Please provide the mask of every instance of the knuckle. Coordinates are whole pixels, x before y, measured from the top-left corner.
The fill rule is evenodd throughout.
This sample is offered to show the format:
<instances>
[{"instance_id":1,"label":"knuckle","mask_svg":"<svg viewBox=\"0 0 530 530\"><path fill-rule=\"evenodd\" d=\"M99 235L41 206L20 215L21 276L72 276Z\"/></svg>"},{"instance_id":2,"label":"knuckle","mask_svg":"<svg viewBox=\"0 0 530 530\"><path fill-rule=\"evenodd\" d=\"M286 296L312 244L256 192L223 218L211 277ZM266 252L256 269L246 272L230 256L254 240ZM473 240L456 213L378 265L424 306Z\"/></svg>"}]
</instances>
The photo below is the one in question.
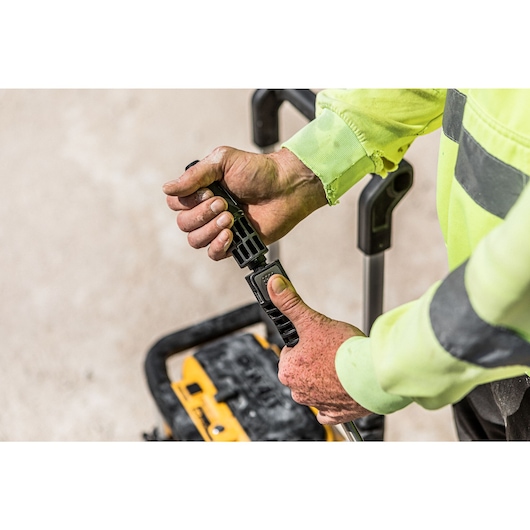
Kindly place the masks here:
<instances>
[{"instance_id":1,"label":"knuckle","mask_svg":"<svg viewBox=\"0 0 530 530\"><path fill-rule=\"evenodd\" d=\"M292 373L290 373L290 371L280 364L279 367L278 374L278 378L281 384L290 388L292 387L293 381Z\"/></svg>"},{"instance_id":2,"label":"knuckle","mask_svg":"<svg viewBox=\"0 0 530 530\"><path fill-rule=\"evenodd\" d=\"M301 301L299 297L295 294L288 291L285 291L285 296L283 302L283 308L284 310L289 312L296 308L296 307L300 306Z\"/></svg>"},{"instance_id":3,"label":"knuckle","mask_svg":"<svg viewBox=\"0 0 530 530\"><path fill-rule=\"evenodd\" d=\"M297 403L301 405L309 405L309 404L302 393L292 390L291 392L291 396L293 400Z\"/></svg>"},{"instance_id":4,"label":"knuckle","mask_svg":"<svg viewBox=\"0 0 530 530\"><path fill-rule=\"evenodd\" d=\"M204 203L198 206L197 206L190 210L180 211L177 216L177 223L180 229L185 232L190 232L199 228L207 224L215 215L209 207L209 203Z\"/></svg>"},{"instance_id":5,"label":"knuckle","mask_svg":"<svg viewBox=\"0 0 530 530\"><path fill-rule=\"evenodd\" d=\"M226 146L219 146L215 148L214 148L212 152L206 157L207 159L211 164L215 164L222 163L226 156L229 148Z\"/></svg>"},{"instance_id":6,"label":"knuckle","mask_svg":"<svg viewBox=\"0 0 530 530\"><path fill-rule=\"evenodd\" d=\"M213 149L212 154L214 157L223 156L226 151L226 147L224 146L217 146L217 147Z\"/></svg>"},{"instance_id":7,"label":"knuckle","mask_svg":"<svg viewBox=\"0 0 530 530\"><path fill-rule=\"evenodd\" d=\"M203 187L196 191L194 195L193 196L193 204L194 206L206 201L214 196L212 190L207 187Z\"/></svg>"}]
</instances>

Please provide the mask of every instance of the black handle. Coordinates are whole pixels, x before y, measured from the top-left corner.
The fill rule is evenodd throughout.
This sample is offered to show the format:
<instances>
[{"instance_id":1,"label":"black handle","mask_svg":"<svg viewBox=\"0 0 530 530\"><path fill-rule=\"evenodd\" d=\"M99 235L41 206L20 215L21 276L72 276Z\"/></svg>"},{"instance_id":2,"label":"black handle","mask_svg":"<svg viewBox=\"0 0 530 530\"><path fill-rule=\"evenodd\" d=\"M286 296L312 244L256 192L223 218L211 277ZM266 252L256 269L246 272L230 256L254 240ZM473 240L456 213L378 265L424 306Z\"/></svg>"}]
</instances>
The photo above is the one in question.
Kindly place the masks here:
<instances>
[{"instance_id":1,"label":"black handle","mask_svg":"<svg viewBox=\"0 0 530 530\"><path fill-rule=\"evenodd\" d=\"M316 94L308 89L259 89L254 92L251 105L252 109L253 139L255 144L261 148L267 147L278 143L279 139L279 110L282 103L286 101L290 103L309 120L315 119L315 106Z\"/></svg>"},{"instance_id":2,"label":"black handle","mask_svg":"<svg viewBox=\"0 0 530 530\"><path fill-rule=\"evenodd\" d=\"M236 261L241 268L247 267L254 269L262 265L265 261L264 255L268 252L268 248L262 241L259 235L248 220L240 206L230 193L220 183L214 182L209 187L215 195L223 197L228 202L228 211L232 213L234 219L234 223L231 228L233 235L233 240L229 250Z\"/></svg>"},{"instance_id":3,"label":"black handle","mask_svg":"<svg viewBox=\"0 0 530 530\"><path fill-rule=\"evenodd\" d=\"M275 274L280 274L288 279L288 277L279 260L275 261L265 265L248 275L246 279L257 300L278 331L286 346L293 347L299 342L299 336L292 322L274 306L269 296L267 289L267 285L270 278Z\"/></svg>"},{"instance_id":4,"label":"black handle","mask_svg":"<svg viewBox=\"0 0 530 530\"><path fill-rule=\"evenodd\" d=\"M234 223L231 229L233 234L233 240L229 250L240 267L243 268L247 266L253 269L263 264L265 261L264 255L269 251L256 231L246 217L242 209L230 192L226 189L218 182L214 182L208 186L215 196L219 196L224 198L228 205L228 211L233 215ZM186 166L186 170L198 163L198 159Z\"/></svg>"},{"instance_id":5,"label":"black handle","mask_svg":"<svg viewBox=\"0 0 530 530\"><path fill-rule=\"evenodd\" d=\"M358 246L368 258L364 273L364 315L366 332L368 332L376 318L381 314L383 305L383 288L384 256L383 252L391 246L392 214L394 208L410 189L413 183L413 168L407 161L402 160L397 170L389 175L384 179L374 174L371 180L364 188L359 198L358 221ZM371 414L354 422L357 427L363 439L369 441L382 441L384 437L384 430L385 416L376 414Z\"/></svg>"},{"instance_id":6,"label":"black handle","mask_svg":"<svg viewBox=\"0 0 530 530\"><path fill-rule=\"evenodd\" d=\"M285 344L290 347L296 345L299 339L295 328L291 321L280 312L272 303L268 295L267 288L268 279L275 273L288 277L278 259L268 265L265 256L268 249L246 216L234 197L217 181L208 186L216 196L221 196L227 201L229 211L234 215L234 223L231 228L233 235L233 240L230 250L240 268L249 267L253 272L246 278L260 305L275 326ZM199 162L195 161L186 166L186 170Z\"/></svg>"},{"instance_id":7,"label":"black handle","mask_svg":"<svg viewBox=\"0 0 530 530\"><path fill-rule=\"evenodd\" d=\"M359 199L358 220L358 247L367 255L373 255L387 250L391 244L392 212L395 207L411 187L413 183L413 168L406 160L402 160L397 170L389 174L385 179L377 175L373 175L371 180L364 188Z\"/></svg>"}]
</instances>

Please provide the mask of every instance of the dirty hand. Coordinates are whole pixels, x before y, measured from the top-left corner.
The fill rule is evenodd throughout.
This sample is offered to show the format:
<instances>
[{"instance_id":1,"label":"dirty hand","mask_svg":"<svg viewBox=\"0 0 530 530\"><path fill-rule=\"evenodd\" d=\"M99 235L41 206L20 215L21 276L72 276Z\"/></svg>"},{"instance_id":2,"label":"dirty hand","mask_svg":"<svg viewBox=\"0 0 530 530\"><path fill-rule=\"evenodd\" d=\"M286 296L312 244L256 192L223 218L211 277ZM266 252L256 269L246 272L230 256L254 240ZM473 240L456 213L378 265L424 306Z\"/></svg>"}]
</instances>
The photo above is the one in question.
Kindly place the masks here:
<instances>
[{"instance_id":1,"label":"dirty hand","mask_svg":"<svg viewBox=\"0 0 530 530\"><path fill-rule=\"evenodd\" d=\"M365 336L360 330L351 325L330 319L308 307L297 294L290 282L280 275L273 275L268 283L268 290L272 303L294 324L299 336L299 343L293 348L285 347L281 352L278 375L280 382L291 389L293 400L304 405L314 407L319 411L317 418L321 424L335 424L344 423L370 414L370 412L354 401L344 389L339 380L335 368L335 356L338 348L344 341L353 336Z\"/></svg>"},{"instance_id":2,"label":"dirty hand","mask_svg":"<svg viewBox=\"0 0 530 530\"><path fill-rule=\"evenodd\" d=\"M271 154L255 154L228 147L219 147L205 158L187 170L178 178L165 184L162 190L166 193L168 206L178 212L177 223L180 229L188 234L188 242L194 248L202 248L209 245L208 254L211 259L218 260L225 258L233 237L230 227L234 224L232 214L226 211L227 205L223 198L213 196L207 186L215 181L220 181L238 201L265 244L276 241L282 237L304 218L327 202L321 181L293 154L285 148Z\"/></svg>"}]
</instances>

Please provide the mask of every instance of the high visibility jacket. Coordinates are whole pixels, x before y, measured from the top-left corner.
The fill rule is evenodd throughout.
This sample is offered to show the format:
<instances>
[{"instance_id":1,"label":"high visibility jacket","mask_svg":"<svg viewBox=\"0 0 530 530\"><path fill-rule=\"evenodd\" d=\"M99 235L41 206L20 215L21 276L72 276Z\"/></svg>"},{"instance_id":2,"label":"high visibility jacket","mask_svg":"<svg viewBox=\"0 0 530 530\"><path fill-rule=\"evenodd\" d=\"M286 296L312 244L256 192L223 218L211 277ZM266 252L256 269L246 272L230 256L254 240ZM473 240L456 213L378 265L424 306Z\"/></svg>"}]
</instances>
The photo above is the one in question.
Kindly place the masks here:
<instances>
[{"instance_id":1,"label":"high visibility jacket","mask_svg":"<svg viewBox=\"0 0 530 530\"><path fill-rule=\"evenodd\" d=\"M375 321L369 337L354 337L342 344L336 354L336 368L340 381L351 396L366 408L380 414L392 413L414 401L430 410L459 401L477 385L530 373L530 186L526 186L530 173L530 90L422 90L373 90L325 90L317 95L316 118L284 144L304 162L322 181L330 204L335 204L345 192L369 172L385 176L395 169L416 137L442 127L437 184L437 210L447 247L450 273L431 287L418 299L385 313Z\"/></svg>"}]
</instances>

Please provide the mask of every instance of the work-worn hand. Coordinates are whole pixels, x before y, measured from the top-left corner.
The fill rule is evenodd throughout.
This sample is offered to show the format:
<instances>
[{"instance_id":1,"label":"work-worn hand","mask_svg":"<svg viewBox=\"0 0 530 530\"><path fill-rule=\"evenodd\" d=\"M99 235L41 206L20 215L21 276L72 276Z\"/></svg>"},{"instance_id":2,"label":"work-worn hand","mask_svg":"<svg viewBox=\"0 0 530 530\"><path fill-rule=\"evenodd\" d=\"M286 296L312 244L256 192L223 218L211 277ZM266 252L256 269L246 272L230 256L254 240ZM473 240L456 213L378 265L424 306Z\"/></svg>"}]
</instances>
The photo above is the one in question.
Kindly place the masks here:
<instances>
[{"instance_id":1,"label":"work-worn hand","mask_svg":"<svg viewBox=\"0 0 530 530\"><path fill-rule=\"evenodd\" d=\"M230 227L234 224L232 214L226 211L227 205L223 198L214 196L207 186L215 181L220 181L238 201L265 244L269 244L281 238L304 218L327 202L321 181L292 153L284 148L274 153L266 154L251 153L228 147L219 147L205 158L187 170L178 178L165 184L162 190L168 195L167 202L171 209L178 212L177 223L180 229L188 234L189 244L194 248L202 248L209 245L208 254L211 259L218 260L225 258L233 237Z\"/></svg>"},{"instance_id":2,"label":"work-worn hand","mask_svg":"<svg viewBox=\"0 0 530 530\"><path fill-rule=\"evenodd\" d=\"M298 295L289 281L280 275L273 275L268 283L268 292L274 305L287 317L291 320L299 334L299 343L293 348L284 347L280 356L278 377L281 383L289 387L294 401L307 406L315 407L319 412L317 418L321 424L335 424L344 423L370 414L370 412L354 401L344 389L339 380L335 368L335 356L338 348L344 341L353 336L365 336L360 330L351 325L330 319L308 307Z\"/></svg>"}]
</instances>

